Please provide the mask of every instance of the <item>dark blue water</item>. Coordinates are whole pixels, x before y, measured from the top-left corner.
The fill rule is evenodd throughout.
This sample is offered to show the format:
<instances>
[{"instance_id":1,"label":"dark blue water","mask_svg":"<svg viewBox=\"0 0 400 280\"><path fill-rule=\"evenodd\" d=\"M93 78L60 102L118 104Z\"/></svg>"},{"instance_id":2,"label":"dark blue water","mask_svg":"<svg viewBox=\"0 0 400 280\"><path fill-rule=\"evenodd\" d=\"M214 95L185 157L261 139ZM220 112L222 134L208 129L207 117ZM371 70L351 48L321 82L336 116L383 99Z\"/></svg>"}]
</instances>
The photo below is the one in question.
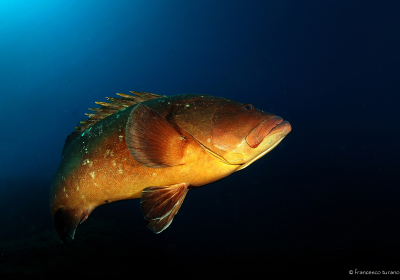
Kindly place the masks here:
<instances>
[{"instance_id":1,"label":"dark blue water","mask_svg":"<svg viewBox=\"0 0 400 280\"><path fill-rule=\"evenodd\" d=\"M138 278L141 273L194 277L227 278L240 273L288 278L300 276L317 279L349 276L349 271L399 272L400 228L398 224L400 195L399 165L400 22L398 1L218 1L75 1L1 1L0 8L0 271L1 277L59 275L128 275ZM146 228L138 200L115 203L96 209L86 222L78 227L73 245L68 248L61 244L53 227L48 204L48 191L58 165L66 136L72 132L95 102L130 90L151 92L164 95L199 93L215 95L254 105L258 108L280 115L291 123L293 130L272 152L249 167L220 181L189 192L181 209L168 229L157 236Z\"/></svg>"}]
</instances>

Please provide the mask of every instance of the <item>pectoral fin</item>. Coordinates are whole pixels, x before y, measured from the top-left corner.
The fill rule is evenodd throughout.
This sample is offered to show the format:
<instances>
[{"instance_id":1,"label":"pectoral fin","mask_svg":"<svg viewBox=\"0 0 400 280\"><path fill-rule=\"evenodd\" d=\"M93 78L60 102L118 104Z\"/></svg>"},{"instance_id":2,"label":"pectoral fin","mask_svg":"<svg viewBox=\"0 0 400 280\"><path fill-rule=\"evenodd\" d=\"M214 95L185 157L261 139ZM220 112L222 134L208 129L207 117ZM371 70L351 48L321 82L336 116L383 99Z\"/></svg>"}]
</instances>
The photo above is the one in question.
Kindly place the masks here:
<instances>
[{"instance_id":1,"label":"pectoral fin","mask_svg":"<svg viewBox=\"0 0 400 280\"><path fill-rule=\"evenodd\" d=\"M154 187L147 187L142 191L141 208L148 227L156 234L161 232L169 226L180 208L185 197L188 191L189 184L183 183L168 186Z\"/></svg>"},{"instance_id":2,"label":"pectoral fin","mask_svg":"<svg viewBox=\"0 0 400 280\"><path fill-rule=\"evenodd\" d=\"M127 145L132 156L136 161L150 167L159 168L174 166L184 164L183 157L183 153L188 142L188 137L180 133L162 116L150 108L139 103L132 111L128 120L126 128L126 133Z\"/></svg>"}]
</instances>

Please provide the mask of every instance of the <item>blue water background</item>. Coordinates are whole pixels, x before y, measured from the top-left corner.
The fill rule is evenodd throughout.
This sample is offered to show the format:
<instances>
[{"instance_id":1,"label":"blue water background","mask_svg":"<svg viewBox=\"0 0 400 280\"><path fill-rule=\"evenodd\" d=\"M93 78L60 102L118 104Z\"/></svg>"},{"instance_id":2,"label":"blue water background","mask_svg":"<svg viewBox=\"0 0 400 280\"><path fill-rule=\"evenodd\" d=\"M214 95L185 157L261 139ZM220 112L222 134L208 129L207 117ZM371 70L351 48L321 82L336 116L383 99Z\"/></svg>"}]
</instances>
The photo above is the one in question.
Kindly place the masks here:
<instances>
[{"instance_id":1,"label":"blue water background","mask_svg":"<svg viewBox=\"0 0 400 280\"><path fill-rule=\"evenodd\" d=\"M346 268L355 266L352 261L376 262L396 259L400 248L398 220L399 214L399 109L400 21L398 15L400 4L396 1L214 1L152 1L13 1L0 2L0 238L23 237L53 229L48 206L48 190L61 158L61 151L66 137L78 125L95 101L105 101L105 96L114 97L116 92L145 91L165 95L188 93L210 94L252 104L261 109L280 115L292 124L293 130L272 152L249 167L221 181L190 192L174 222L165 232L169 239L169 250L184 257L196 251L199 260L211 255L223 260L231 256L250 258L256 252L260 258L273 259L298 257L308 263L328 254L335 260L346 260ZM157 236L146 229L137 200L124 203L124 213L116 206L105 206L94 211L108 212L139 232L135 238L144 238L143 244L157 255Z\"/></svg>"}]
</instances>

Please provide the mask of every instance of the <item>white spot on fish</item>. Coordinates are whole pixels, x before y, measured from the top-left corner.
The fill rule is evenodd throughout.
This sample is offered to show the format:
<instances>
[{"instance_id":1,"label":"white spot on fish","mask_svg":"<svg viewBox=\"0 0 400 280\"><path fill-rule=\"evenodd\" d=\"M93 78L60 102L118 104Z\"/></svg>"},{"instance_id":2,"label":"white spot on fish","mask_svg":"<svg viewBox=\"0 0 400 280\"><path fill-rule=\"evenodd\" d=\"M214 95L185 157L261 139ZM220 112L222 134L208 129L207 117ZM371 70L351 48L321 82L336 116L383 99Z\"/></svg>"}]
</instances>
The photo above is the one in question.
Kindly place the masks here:
<instances>
[{"instance_id":1,"label":"white spot on fish","mask_svg":"<svg viewBox=\"0 0 400 280\"><path fill-rule=\"evenodd\" d=\"M89 173L92 178L96 177L95 176L95 172L93 171Z\"/></svg>"},{"instance_id":2,"label":"white spot on fish","mask_svg":"<svg viewBox=\"0 0 400 280\"><path fill-rule=\"evenodd\" d=\"M68 198L68 194L66 194L66 198Z\"/></svg>"},{"instance_id":3,"label":"white spot on fish","mask_svg":"<svg viewBox=\"0 0 400 280\"><path fill-rule=\"evenodd\" d=\"M116 162L114 160L113 162L113 166L115 167L116 166Z\"/></svg>"},{"instance_id":4,"label":"white spot on fish","mask_svg":"<svg viewBox=\"0 0 400 280\"><path fill-rule=\"evenodd\" d=\"M77 191L79 191L79 185L77 188Z\"/></svg>"},{"instance_id":5,"label":"white spot on fish","mask_svg":"<svg viewBox=\"0 0 400 280\"><path fill-rule=\"evenodd\" d=\"M90 161L89 159L85 159L82 164L83 165L85 165L91 162Z\"/></svg>"},{"instance_id":6,"label":"white spot on fish","mask_svg":"<svg viewBox=\"0 0 400 280\"><path fill-rule=\"evenodd\" d=\"M211 138L208 138L207 141L207 143L210 143L211 142Z\"/></svg>"},{"instance_id":7,"label":"white spot on fish","mask_svg":"<svg viewBox=\"0 0 400 280\"><path fill-rule=\"evenodd\" d=\"M121 175L123 172L123 170L121 166L119 166L118 171Z\"/></svg>"},{"instance_id":8,"label":"white spot on fish","mask_svg":"<svg viewBox=\"0 0 400 280\"><path fill-rule=\"evenodd\" d=\"M106 150L104 154L104 158L105 158L110 154L110 150Z\"/></svg>"},{"instance_id":9,"label":"white spot on fish","mask_svg":"<svg viewBox=\"0 0 400 280\"><path fill-rule=\"evenodd\" d=\"M82 195L82 199L85 199L85 197L86 196Z\"/></svg>"},{"instance_id":10,"label":"white spot on fish","mask_svg":"<svg viewBox=\"0 0 400 280\"><path fill-rule=\"evenodd\" d=\"M123 141L123 135L120 135L119 138L120 141Z\"/></svg>"},{"instance_id":11,"label":"white spot on fish","mask_svg":"<svg viewBox=\"0 0 400 280\"><path fill-rule=\"evenodd\" d=\"M241 139L243 140L236 146L239 148L245 146L245 143L247 146L247 143L245 139Z\"/></svg>"}]
</instances>

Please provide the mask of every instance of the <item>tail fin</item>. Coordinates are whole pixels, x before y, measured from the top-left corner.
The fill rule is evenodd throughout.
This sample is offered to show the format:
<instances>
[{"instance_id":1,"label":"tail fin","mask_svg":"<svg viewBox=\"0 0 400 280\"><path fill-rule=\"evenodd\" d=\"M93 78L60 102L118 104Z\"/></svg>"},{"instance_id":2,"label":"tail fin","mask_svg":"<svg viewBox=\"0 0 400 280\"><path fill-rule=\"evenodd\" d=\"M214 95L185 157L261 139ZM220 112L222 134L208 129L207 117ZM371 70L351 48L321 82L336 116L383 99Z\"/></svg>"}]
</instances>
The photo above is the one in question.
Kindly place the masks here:
<instances>
[{"instance_id":1,"label":"tail fin","mask_svg":"<svg viewBox=\"0 0 400 280\"><path fill-rule=\"evenodd\" d=\"M71 209L61 208L56 211L53 217L53 222L58 235L61 240L63 244L68 245L66 239L65 230L73 240L74 238L75 231L78 225L85 221L93 210L94 208L82 210L78 209Z\"/></svg>"}]
</instances>

